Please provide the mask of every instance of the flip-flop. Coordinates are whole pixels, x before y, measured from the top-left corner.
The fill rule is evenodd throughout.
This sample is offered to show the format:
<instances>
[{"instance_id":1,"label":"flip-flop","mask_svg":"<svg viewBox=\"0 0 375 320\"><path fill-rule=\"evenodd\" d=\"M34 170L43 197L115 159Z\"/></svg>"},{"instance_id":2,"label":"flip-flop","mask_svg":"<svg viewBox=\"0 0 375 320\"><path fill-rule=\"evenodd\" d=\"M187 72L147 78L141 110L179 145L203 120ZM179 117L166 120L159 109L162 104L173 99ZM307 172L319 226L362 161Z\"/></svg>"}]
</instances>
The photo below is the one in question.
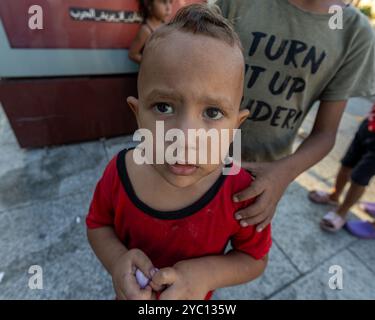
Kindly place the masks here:
<instances>
[{"instance_id":1,"label":"flip-flop","mask_svg":"<svg viewBox=\"0 0 375 320\"><path fill-rule=\"evenodd\" d=\"M360 238L365 239L375 239L375 226L371 223L367 221L366 221L350 220L352 221L348 221L346 225L346 229L352 234Z\"/></svg>"},{"instance_id":2,"label":"flip-flop","mask_svg":"<svg viewBox=\"0 0 375 320\"><path fill-rule=\"evenodd\" d=\"M360 208L372 216L375 217L375 203L371 202L361 202L359 206L360 206Z\"/></svg>"},{"instance_id":3,"label":"flip-flop","mask_svg":"<svg viewBox=\"0 0 375 320\"><path fill-rule=\"evenodd\" d=\"M312 190L314 191L310 191L308 195L309 200L313 202L318 204L331 205L338 205L338 201L334 201L329 198L330 194L327 192L319 190Z\"/></svg>"},{"instance_id":4,"label":"flip-flop","mask_svg":"<svg viewBox=\"0 0 375 320\"><path fill-rule=\"evenodd\" d=\"M334 233L337 232L342 229L346 222L347 221L335 212L334 211L330 211L323 217L320 223L320 227L326 231Z\"/></svg>"}]
</instances>

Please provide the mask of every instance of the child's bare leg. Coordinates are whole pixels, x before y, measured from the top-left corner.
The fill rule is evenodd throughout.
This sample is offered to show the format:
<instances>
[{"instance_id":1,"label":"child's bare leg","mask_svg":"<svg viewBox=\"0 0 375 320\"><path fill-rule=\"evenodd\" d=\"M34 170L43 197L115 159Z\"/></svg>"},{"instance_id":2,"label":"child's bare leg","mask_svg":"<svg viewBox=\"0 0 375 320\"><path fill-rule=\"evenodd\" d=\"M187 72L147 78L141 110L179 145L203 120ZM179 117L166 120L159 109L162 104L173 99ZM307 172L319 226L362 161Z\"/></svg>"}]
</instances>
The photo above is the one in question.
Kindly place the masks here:
<instances>
[{"instance_id":1,"label":"child's bare leg","mask_svg":"<svg viewBox=\"0 0 375 320\"><path fill-rule=\"evenodd\" d=\"M330 200L334 201L338 201L340 196L342 193L347 183L349 182L352 170L352 168L341 166L337 175L335 183L334 191L329 195Z\"/></svg>"},{"instance_id":2,"label":"child's bare leg","mask_svg":"<svg viewBox=\"0 0 375 320\"><path fill-rule=\"evenodd\" d=\"M352 181L349 189L342 204L337 208L336 212L340 215L345 218L351 207L360 200L361 196L365 193L366 187L358 184Z\"/></svg>"}]
</instances>

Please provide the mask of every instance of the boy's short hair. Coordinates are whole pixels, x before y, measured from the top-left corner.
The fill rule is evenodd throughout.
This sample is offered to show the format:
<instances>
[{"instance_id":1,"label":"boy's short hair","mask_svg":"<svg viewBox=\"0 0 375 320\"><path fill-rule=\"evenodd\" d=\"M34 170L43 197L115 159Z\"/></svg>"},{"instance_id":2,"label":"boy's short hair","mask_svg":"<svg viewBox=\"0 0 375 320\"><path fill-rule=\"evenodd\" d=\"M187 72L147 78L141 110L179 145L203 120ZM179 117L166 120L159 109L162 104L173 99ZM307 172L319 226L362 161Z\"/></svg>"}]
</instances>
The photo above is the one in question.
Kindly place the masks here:
<instances>
[{"instance_id":1,"label":"boy's short hair","mask_svg":"<svg viewBox=\"0 0 375 320\"><path fill-rule=\"evenodd\" d=\"M198 4L191 4L180 9L169 23L155 31L151 36L148 43L150 43L157 39L162 38L171 33L171 30L177 30L190 33L207 36L224 41L231 46L238 46L243 52L243 47L237 34L228 20L222 16L220 8L216 5ZM147 43L145 48L147 48Z\"/></svg>"}]
</instances>

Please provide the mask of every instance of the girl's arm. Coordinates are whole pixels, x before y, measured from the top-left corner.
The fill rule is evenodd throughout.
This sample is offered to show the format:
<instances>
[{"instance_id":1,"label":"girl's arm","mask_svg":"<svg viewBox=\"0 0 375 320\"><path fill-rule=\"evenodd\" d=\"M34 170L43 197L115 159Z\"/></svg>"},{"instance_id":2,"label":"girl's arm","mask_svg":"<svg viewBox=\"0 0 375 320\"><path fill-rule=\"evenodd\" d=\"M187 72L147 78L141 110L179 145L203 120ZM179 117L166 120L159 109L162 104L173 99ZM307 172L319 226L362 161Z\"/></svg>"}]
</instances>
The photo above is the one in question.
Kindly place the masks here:
<instances>
[{"instance_id":1,"label":"girl's arm","mask_svg":"<svg viewBox=\"0 0 375 320\"><path fill-rule=\"evenodd\" d=\"M146 27L142 25L135 38L132 43L128 53L129 58L135 62L139 64L141 64L140 63L142 59L142 55L141 51L145 45L146 42L151 33Z\"/></svg>"}]
</instances>

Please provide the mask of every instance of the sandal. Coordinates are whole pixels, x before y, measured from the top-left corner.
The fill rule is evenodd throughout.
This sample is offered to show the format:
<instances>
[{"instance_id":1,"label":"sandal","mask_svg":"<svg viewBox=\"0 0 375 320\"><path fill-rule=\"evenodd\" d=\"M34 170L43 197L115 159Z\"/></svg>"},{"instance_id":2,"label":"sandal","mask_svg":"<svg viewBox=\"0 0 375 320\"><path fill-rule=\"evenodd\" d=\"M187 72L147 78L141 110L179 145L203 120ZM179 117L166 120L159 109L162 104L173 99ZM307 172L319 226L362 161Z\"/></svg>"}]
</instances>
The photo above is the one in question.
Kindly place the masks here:
<instances>
[{"instance_id":1,"label":"sandal","mask_svg":"<svg viewBox=\"0 0 375 320\"><path fill-rule=\"evenodd\" d=\"M320 223L320 227L326 231L335 233L343 228L346 222L347 221L335 212L334 211L330 211L323 217Z\"/></svg>"},{"instance_id":2,"label":"sandal","mask_svg":"<svg viewBox=\"0 0 375 320\"><path fill-rule=\"evenodd\" d=\"M363 239L375 239L375 225L371 223L366 221L350 220L352 221L348 221L346 225L346 229L353 235Z\"/></svg>"},{"instance_id":3,"label":"sandal","mask_svg":"<svg viewBox=\"0 0 375 320\"><path fill-rule=\"evenodd\" d=\"M308 195L309 200L313 202L318 204L331 205L338 205L338 201L334 201L330 199L330 195L328 192L317 190L312 190L314 191L310 191Z\"/></svg>"}]
</instances>

